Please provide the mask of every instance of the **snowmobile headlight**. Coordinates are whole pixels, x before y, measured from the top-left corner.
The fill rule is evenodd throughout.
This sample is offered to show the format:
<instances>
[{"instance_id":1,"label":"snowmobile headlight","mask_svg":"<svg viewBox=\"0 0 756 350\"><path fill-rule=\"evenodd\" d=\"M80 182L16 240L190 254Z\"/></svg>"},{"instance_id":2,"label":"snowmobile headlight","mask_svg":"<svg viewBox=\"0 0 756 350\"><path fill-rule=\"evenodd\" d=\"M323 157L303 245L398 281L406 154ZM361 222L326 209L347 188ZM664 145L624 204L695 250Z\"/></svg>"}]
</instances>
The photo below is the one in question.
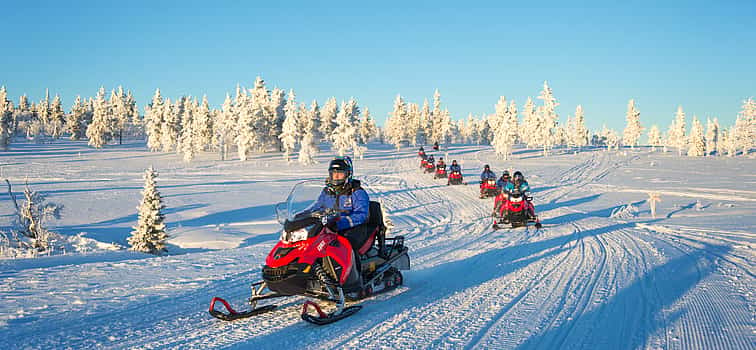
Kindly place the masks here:
<instances>
[{"instance_id":1,"label":"snowmobile headlight","mask_svg":"<svg viewBox=\"0 0 756 350\"><path fill-rule=\"evenodd\" d=\"M513 202L521 202L523 198L521 197L512 197L511 200Z\"/></svg>"},{"instance_id":2,"label":"snowmobile headlight","mask_svg":"<svg viewBox=\"0 0 756 350\"><path fill-rule=\"evenodd\" d=\"M291 243L300 241L305 240L308 238L308 232L306 228L302 228L291 232L286 232L285 230L282 234L282 241L287 242Z\"/></svg>"}]
</instances>

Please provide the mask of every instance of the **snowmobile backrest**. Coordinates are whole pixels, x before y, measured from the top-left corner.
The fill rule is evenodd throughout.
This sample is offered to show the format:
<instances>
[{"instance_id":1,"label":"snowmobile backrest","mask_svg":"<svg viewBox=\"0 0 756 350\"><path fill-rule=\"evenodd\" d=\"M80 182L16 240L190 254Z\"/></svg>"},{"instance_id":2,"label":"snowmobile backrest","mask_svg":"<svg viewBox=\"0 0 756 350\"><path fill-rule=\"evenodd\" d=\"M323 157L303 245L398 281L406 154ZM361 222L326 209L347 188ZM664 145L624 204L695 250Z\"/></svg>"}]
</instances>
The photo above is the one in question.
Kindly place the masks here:
<instances>
[{"instance_id":1,"label":"snowmobile backrest","mask_svg":"<svg viewBox=\"0 0 756 350\"><path fill-rule=\"evenodd\" d=\"M373 227L383 227L384 224L381 207L380 203L375 201L370 201L369 206L369 213L367 225Z\"/></svg>"}]
</instances>

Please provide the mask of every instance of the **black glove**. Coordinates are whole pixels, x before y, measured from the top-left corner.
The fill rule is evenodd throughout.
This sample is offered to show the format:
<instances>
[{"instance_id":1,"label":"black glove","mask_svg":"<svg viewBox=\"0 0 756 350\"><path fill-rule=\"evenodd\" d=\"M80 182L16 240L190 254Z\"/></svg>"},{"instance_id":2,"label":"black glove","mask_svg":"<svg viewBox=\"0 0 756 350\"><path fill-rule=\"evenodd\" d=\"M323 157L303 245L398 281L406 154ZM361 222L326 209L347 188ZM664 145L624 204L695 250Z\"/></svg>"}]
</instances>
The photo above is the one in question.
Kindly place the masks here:
<instances>
[{"instance_id":1,"label":"black glove","mask_svg":"<svg viewBox=\"0 0 756 350\"><path fill-rule=\"evenodd\" d=\"M335 217L329 219L329 220L326 225L327 228L332 231L336 233L338 233L338 228L337 223L340 218L339 216L335 216Z\"/></svg>"}]
</instances>

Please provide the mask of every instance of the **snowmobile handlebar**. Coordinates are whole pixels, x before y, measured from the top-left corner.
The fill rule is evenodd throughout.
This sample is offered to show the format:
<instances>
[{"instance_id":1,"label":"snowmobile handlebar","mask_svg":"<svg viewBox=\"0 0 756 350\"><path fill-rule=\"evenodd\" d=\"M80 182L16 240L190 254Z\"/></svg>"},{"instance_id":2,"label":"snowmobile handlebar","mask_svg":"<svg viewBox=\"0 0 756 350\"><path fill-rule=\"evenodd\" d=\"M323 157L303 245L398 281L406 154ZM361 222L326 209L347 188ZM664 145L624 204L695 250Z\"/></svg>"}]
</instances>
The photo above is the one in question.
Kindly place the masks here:
<instances>
[{"instance_id":1,"label":"snowmobile handlebar","mask_svg":"<svg viewBox=\"0 0 756 350\"><path fill-rule=\"evenodd\" d=\"M286 220L284 223L284 230L287 232L291 232L319 223L325 225L334 217L339 215L339 211L328 208L302 212L296 215L293 220Z\"/></svg>"}]
</instances>

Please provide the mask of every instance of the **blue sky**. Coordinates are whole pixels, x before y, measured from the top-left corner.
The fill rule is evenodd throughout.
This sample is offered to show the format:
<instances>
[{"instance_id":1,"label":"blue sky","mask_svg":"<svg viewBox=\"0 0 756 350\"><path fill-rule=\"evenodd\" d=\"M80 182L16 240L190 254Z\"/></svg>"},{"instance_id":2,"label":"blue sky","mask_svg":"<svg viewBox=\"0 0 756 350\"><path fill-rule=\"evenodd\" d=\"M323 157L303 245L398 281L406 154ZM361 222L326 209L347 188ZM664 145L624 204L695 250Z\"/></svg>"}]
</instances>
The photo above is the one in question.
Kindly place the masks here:
<instances>
[{"instance_id":1,"label":"blue sky","mask_svg":"<svg viewBox=\"0 0 756 350\"><path fill-rule=\"evenodd\" d=\"M189 1L171 2L133 1L113 5L108 2L19 2L4 4L0 16L0 85L5 85L14 101L24 92L35 101L43 97L45 88L62 96L67 111L77 95L92 96L102 84L108 90L120 85L134 92L142 108L158 87L166 97L207 94L212 104L219 106L227 92L233 92L237 83L250 87L256 76L261 74L270 87L294 88L299 101L357 98L361 106L368 107L379 123L383 123L397 93L418 104L438 87L444 103L455 119L492 112L500 94L522 106L528 96L536 97L547 79L560 105L557 110L563 119L582 103L589 128L600 128L603 123L622 130L627 101L634 97L645 127L655 123L665 129L680 104L689 116L718 116L722 124L732 124L744 98L756 95L756 1L571 2L569 7L556 3L540 2L527 6L504 6L502 1L469 3L436 1L411 3L383 1L373 3L296 1L272 2Z\"/></svg>"}]
</instances>

